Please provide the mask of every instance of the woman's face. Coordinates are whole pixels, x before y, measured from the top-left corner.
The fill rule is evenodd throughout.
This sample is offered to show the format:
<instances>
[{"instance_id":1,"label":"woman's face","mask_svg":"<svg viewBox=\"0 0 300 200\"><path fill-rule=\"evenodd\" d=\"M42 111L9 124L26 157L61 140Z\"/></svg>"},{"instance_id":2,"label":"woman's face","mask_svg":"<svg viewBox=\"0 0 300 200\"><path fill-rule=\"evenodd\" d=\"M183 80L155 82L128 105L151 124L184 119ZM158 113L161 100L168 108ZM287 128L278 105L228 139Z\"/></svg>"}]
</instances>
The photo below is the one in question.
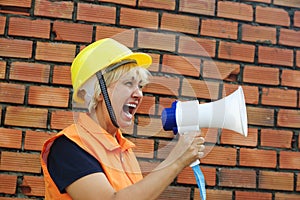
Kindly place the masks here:
<instances>
[{"instance_id":1,"label":"woman's face","mask_svg":"<svg viewBox=\"0 0 300 200\"><path fill-rule=\"evenodd\" d=\"M131 125L135 113L141 102L143 96L142 89L143 84L142 81L137 74L138 72L137 70L136 73L127 73L121 76L121 78L116 82L112 84L108 87L108 91L110 96L111 101L118 124L120 128L125 128Z\"/></svg>"}]
</instances>

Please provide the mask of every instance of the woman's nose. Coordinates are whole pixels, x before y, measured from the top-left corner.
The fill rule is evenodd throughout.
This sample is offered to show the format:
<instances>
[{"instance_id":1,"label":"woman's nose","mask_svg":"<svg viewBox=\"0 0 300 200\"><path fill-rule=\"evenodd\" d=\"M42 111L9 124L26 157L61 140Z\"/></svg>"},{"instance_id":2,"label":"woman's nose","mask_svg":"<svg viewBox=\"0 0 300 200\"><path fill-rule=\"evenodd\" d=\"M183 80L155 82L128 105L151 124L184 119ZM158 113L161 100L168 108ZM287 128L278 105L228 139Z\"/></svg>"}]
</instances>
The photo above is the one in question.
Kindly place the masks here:
<instances>
[{"instance_id":1,"label":"woman's nose","mask_svg":"<svg viewBox=\"0 0 300 200\"><path fill-rule=\"evenodd\" d=\"M136 90L133 91L133 97L138 98L139 98L143 97L143 93L141 88L138 87L134 89Z\"/></svg>"}]
</instances>

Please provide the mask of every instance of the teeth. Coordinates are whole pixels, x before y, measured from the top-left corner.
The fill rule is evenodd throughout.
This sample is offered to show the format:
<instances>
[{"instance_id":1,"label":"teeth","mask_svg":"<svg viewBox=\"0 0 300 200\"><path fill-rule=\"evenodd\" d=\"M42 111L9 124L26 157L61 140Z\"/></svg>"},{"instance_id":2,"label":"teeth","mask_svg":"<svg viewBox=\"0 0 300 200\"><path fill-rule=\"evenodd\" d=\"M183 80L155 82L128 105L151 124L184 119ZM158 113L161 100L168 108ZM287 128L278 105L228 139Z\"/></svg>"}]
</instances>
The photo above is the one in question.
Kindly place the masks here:
<instances>
[{"instance_id":1,"label":"teeth","mask_svg":"<svg viewBox=\"0 0 300 200\"><path fill-rule=\"evenodd\" d=\"M126 104L126 106L134 108L136 108L136 104Z\"/></svg>"}]
</instances>

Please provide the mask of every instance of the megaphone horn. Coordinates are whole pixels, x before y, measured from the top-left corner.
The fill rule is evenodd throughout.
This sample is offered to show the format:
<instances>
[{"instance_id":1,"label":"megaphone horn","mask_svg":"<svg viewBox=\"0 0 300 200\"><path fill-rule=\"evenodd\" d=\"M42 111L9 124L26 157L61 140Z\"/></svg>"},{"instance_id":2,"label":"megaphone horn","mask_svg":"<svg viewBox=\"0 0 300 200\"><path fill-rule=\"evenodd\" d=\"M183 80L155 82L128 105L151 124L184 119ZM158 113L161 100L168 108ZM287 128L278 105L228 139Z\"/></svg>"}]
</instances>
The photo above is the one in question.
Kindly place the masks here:
<instances>
[{"instance_id":1,"label":"megaphone horn","mask_svg":"<svg viewBox=\"0 0 300 200\"><path fill-rule=\"evenodd\" d=\"M163 127L165 131L172 130L175 134L179 133L182 134L189 131L196 131L202 128L222 128L231 130L241 134L246 137L248 132L247 123L247 115L245 102L243 90L240 85L237 90L228 96L219 100L209 103L199 104L197 100L184 102L178 101L173 102L171 108L165 108L162 113L162 121Z\"/></svg>"}]
</instances>

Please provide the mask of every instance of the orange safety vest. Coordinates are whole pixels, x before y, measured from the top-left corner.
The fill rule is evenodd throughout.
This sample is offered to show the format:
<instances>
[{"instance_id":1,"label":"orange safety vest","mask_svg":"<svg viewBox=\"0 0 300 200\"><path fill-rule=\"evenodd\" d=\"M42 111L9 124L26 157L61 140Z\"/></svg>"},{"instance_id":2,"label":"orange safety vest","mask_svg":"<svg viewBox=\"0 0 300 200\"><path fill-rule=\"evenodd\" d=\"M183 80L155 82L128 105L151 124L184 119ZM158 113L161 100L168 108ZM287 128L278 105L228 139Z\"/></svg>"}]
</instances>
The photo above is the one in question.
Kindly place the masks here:
<instances>
[{"instance_id":1,"label":"orange safety vest","mask_svg":"<svg viewBox=\"0 0 300 200\"><path fill-rule=\"evenodd\" d=\"M41 155L41 163L44 175L45 185L45 200L63 200L72 199L67 193L61 194L52 179L47 168L47 159L51 146L55 140L62 135L66 136L98 160L101 165L106 176L113 188L117 191L135 183L142 179L141 171L137 160L131 148L135 146L132 142L123 137L120 130L117 131L116 137L118 141L118 143L112 135L108 133L96 123L85 113L80 113L77 123L71 125L60 132L53 137L46 141L43 147Z\"/></svg>"}]
</instances>

